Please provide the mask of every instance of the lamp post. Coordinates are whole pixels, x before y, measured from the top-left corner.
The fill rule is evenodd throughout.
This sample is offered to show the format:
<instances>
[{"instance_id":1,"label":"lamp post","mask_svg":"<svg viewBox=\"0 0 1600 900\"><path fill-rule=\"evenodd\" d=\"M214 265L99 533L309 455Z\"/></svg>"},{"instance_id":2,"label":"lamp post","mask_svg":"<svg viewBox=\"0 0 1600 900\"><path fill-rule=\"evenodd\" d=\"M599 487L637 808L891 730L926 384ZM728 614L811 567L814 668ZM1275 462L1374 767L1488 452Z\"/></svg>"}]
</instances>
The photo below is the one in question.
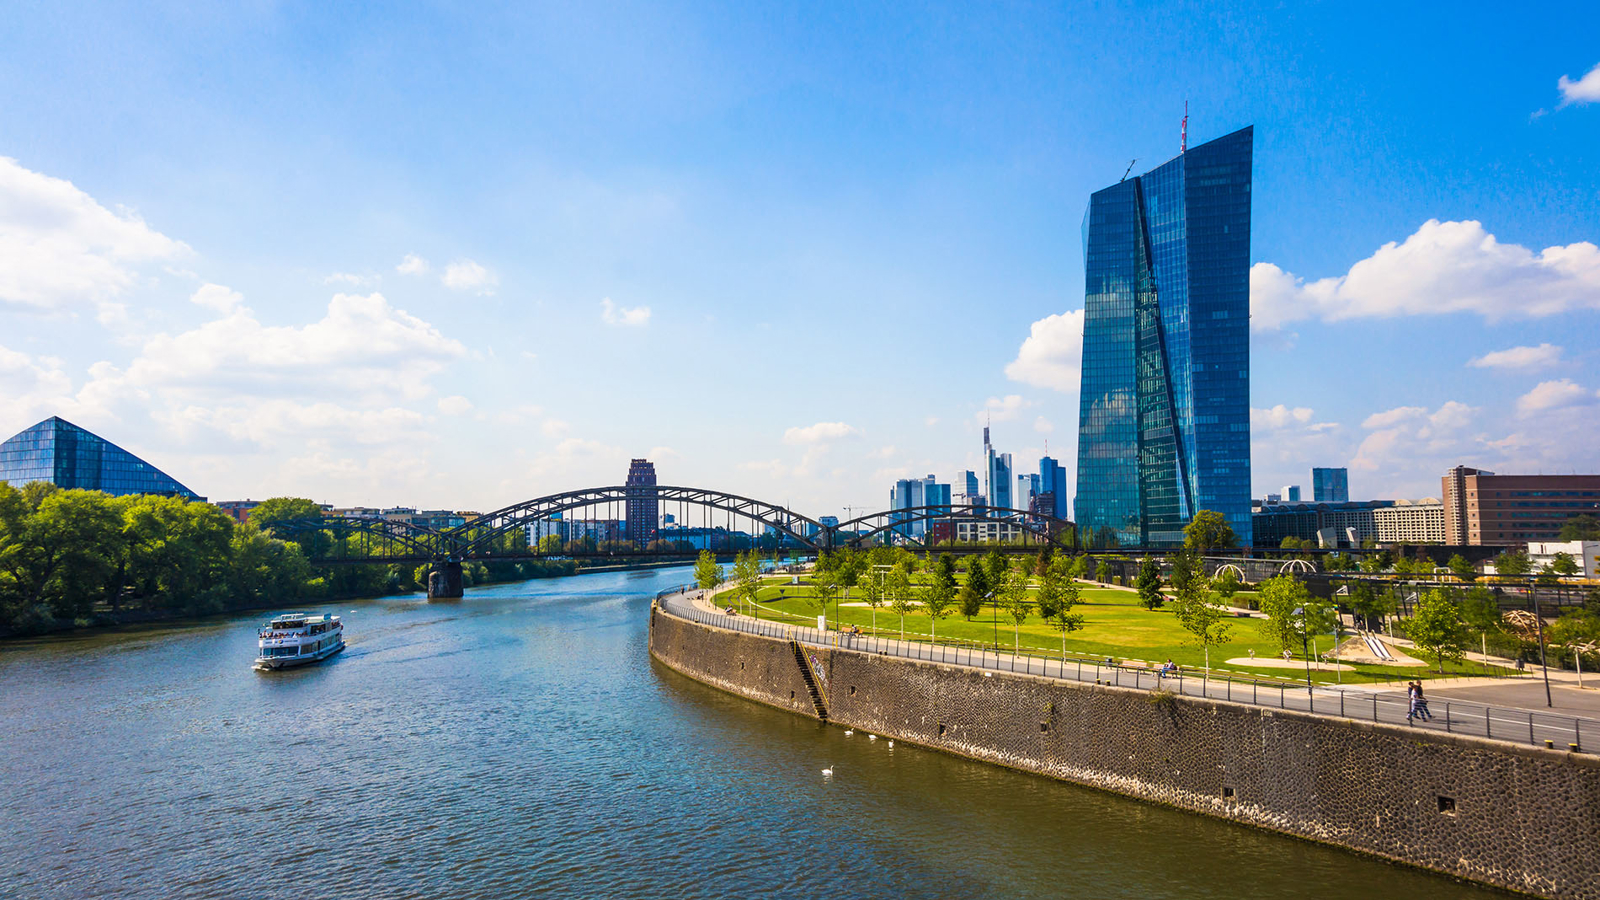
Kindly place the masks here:
<instances>
[{"instance_id":1,"label":"lamp post","mask_svg":"<svg viewBox=\"0 0 1600 900\"><path fill-rule=\"evenodd\" d=\"M1307 650L1308 632L1309 626L1307 620L1307 612L1304 606L1295 608L1293 613L1299 620L1298 630L1302 638L1302 654L1305 661L1308 690L1308 698L1313 692L1309 655Z\"/></svg>"},{"instance_id":2,"label":"lamp post","mask_svg":"<svg viewBox=\"0 0 1600 900\"><path fill-rule=\"evenodd\" d=\"M1536 577L1529 576L1528 591L1530 606L1536 620L1541 665L1545 690L1547 699L1547 707L1553 707L1553 702L1548 674L1542 616L1539 611L1535 597Z\"/></svg>"}]
</instances>

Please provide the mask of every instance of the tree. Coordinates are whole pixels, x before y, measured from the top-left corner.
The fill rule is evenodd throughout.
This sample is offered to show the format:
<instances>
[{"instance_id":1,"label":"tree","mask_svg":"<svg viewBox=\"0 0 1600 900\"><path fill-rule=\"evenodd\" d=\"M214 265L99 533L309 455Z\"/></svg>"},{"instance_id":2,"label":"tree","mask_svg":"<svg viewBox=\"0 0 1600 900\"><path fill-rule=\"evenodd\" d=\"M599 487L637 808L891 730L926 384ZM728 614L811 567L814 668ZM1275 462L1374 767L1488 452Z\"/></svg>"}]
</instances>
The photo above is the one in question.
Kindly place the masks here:
<instances>
[{"instance_id":1,"label":"tree","mask_svg":"<svg viewBox=\"0 0 1600 900\"><path fill-rule=\"evenodd\" d=\"M1374 619L1378 620L1380 629L1385 617L1392 614L1395 608L1395 598L1390 592L1378 592L1369 582L1359 582L1350 586L1347 602L1353 613L1367 624L1362 627L1369 627Z\"/></svg>"},{"instance_id":2,"label":"tree","mask_svg":"<svg viewBox=\"0 0 1600 900\"><path fill-rule=\"evenodd\" d=\"M1564 524L1557 539L1563 542L1580 541L1600 541L1600 518L1590 514L1581 514L1570 517Z\"/></svg>"},{"instance_id":3,"label":"tree","mask_svg":"<svg viewBox=\"0 0 1600 900\"><path fill-rule=\"evenodd\" d=\"M1154 557L1146 556L1140 568L1137 580L1137 587L1141 602L1148 610L1154 610L1158 608L1164 603L1166 598L1162 592L1162 581L1159 564Z\"/></svg>"},{"instance_id":4,"label":"tree","mask_svg":"<svg viewBox=\"0 0 1600 900\"><path fill-rule=\"evenodd\" d=\"M750 550L736 556L733 572L736 589L741 599L758 615L757 602L762 580L761 561L758 551Z\"/></svg>"},{"instance_id":5,"label":"tree","mask_svg":"<svg viewBox=\"0 0 1600 900\"><path fill-rule=\"evenodd\" d=\"M1300 643L1301 631L1300 615L1295 611L1304 609L1312 600L1304 584L1291 575L1284 574L1268 579L1259 586L1258 591L1260 610L1267 615L1267 624L1264 630L1267 637L1273 641L1280 653L1286 651L1292 652L1294 643Z\"/></svg>"},{"instance_id":6,"label":"tree","mask_svg":"<svg viewBox=\"0 0 1600 900\"><path fill-rule=\"evenodd\" d=\"M1054 571L1059 565L1059 572L1056 577L1060 580L1054 611L1044 618L1062 634L1062 658L1064 664L1066 653L1066 633L1082 626L1084 615L1072 613L1071 609L1078 602L1080 595L1080 587L1067 574L1071 571L1072 565L1064 560L1058 560L1056 565L1051 566Z\"/></svg>"},{"instance_id":7,"label":"tree","mask_svg":"<svg viewBox=\"0 0 1600 900\"><path fill-rule=\"evenodd\" d=\"M863 598L870 608L872 617L872 630L876 630L875 620L876 610L885 603L885 594L883 576L877 571L869 570L861 573L857 580L857 586L861 589Z\"/></svg>"},{"instance_id":8,"label":"tree","mask_svg":"<svg viewBox=\"0 0 1600 900\"><path fill-rule=\"evenodd\" d=\"M901 637L904 641L904 617L915 609L915 598L913 594L910 574L906 567L896 564L886 576L885 591L890 598L890 606L900 617Z\"/></svg>"},{"instance_id":9,"label":"tree","mask_svg":"<svg viewBox=\"0 0 1600 900\"><path fill-rule=\"evenodd\" d=\"M322 518L322 507L314 501L306 498L277 497L265 500L250 511L250 521L260 529L271 532L274 525L296 520L310 521ZM297 531L282 537L300 545L308 558L322 558L327 556L334 540L325 530Z\"/></svg>"},{"instance_id":10,"label":"tree","mask_svg":"<svg viewBox=\"0 0 1600 900\"><path fill-rule=\"evenodd\" d=\"M993 598L1003 586L1006 577L1010 569L1010 563L1006 556L997 549L989 551L982 560L987 575L988 597Z\"/></svg>"},{"instance_id":11,"label":"tree","mask_svg":"<svg viewBox=\"0 0 1600 900\"><path fill-rule=\"evenodd\" d=\"M1460 610L1444 591L1434 589L1426 592L1419 598L1413 616L1407 623L1407 634L1423 655L1434 659L1441 675L1445 660L1459 660L1464 657L1466 633Z\"/></svg>"},{"instance_id":12,"label":"tree","mask_svg":"<svg viewBox=\"0 0 1600 900\"><path fill-rule=\"evenodd\" d=\"M1062 601L1064 584L1069 580L1065 574L1070 564L1066 559L1051 560L1039 574L1039 584L1036 591L1035 599L1041 618L1049 620L1059 611Z\"/></svg>"},{"instance_id":13,"label":"tree","mask_svg":"<svg viewBox=\"0 0 1600 900\"><path fill-rule=\"evenodd\" d=\"M1198 553L1185 549L1172 557L1169 582L1175 593L1202 591L1206 588L1203 572L1203 565Z\"/></svg>"},{"instance_id":14,"label":"tree","mask_svg":"<svg viewBox=\"0 0 1600 900\"><path fill-rule=\"evenodd\" d=\"M700 552L694 566L693 573L696 585L703 591L712 590L722 585L726 581L725 570L717 562L714 554L708 549Z\"/></svg>"},{"instance_id":15,"label":"tree","mask_svg":"<svg viewBox=\"0 0 1600 900\"><path fill-rule=\"evenodd\" d=\"M837 599L842 585L837 570L824 570L813 573L812 582L812 593L809 598L811 604L821 615L826 616L826 606ZM824 619L824 629L827 621Z\"/></svg>"},{"instance_id":16,"label":"tree","mask_svg":"<svg viewBox=\"0 0 1600 900\"><path fill-rule=\"evenodd\" d=\"M970 567L965 583L961 586L959 597L959 613L969 621L976 615L981 613L984 603L991 591L987 570L985 566L975 560Z\"/></svg>"},{"instance_id":17,"label":"tree","mask_svg":"<svg viewBox=\"0 0 1600 900\"><path fill-rule=\"evenodd\" d=\"M1020 567L1008 571L999 593L999 599L1014 624L1014 653L1020 651L1020 625L1025 621L1031 610L1031 605L1028 600L1028 590L1029 578L1026 568Z\"/></svg>"},{"instance_id":18,"label":"tree","mask_svg":"<svg viewBox=\"0 0 1600 900\"><path fill-rule=\"evenodd\" d=\"M1193 584L1177 590L1174 600L1174 611L1181 626L1191 634L1204 651L1206 671L1209 675L1209 646L1230 642L1232 623L1226 611L1212 601L1214 596L1198 579L1193 579Z\"/></svg>"},{"instance_id":19,"label":"tree","mask_svg":"<svg viewBox=\"0 0 1600 900\"><path fill-rule=\"evenodd\" d=\"M941 553L934 567L930 582L921 593L921 599L924 607L930 616L930 627L932 636L936 639L936 623L944 614L956 597L957 587L953 557L948 553Z\"/></svg>"},{"instance_id":20,"label":"tree","mask_svg":"<svg viewBox=\"0 0 1600 900\"><path fill-rule=\"evenodd\" d=\"M552 533L541 537L537 545L537 552L543 555L559 555L563 546L563 541L559 535Z\"/></svg>"},{"instance_id":21,"label":"tree","mask_svg":"<svg viewBox=\"0 0 1600 900\"><path fill-rule=\"evenodd\" d=\"M1225 568L1218 571L1211 580L1211 589L1224 604L1229 603L1242 585L1238 575L1233 568Z\"/></svg>"},{"instance_id":22,"label":"tree","mask_svg":"<svg viewBox=\"0 0 1600 900\"><path fill-rule=\"evenodd\" d=\"M1576 575L1579 571L1579 567L1572 555L1563 551L1558 551L1552 557L1551 561L1547 564L1547 568L1550 572L1559 576L1569 576Z\"/></svg>"},{"instance_id":23,"label":"tree","mask_svg":"<svg viewBox=\"0 0 1600 900\"><path fill-rule=\"evenodd\" d=\"M1184 529L1185 537L1184 548L1202 554L1219 549L1232 548L1238 546L1238 538L1224 515L1216 511L1202 509L1197 511L1191 521Z\"/></svg>"},{"instance_id":24,"label":"tree","mask_svg":"<svg viewBox=\"0 0 1600 900\"><path fill-rule=\"evenodd\" d=\"M1520 576L1529 574L1532 570L1532 564L1526 552L1515 549L1508 549L1497 556L1494 561L1496 573L1500 575Z\"/></svg>"}]
</instances>

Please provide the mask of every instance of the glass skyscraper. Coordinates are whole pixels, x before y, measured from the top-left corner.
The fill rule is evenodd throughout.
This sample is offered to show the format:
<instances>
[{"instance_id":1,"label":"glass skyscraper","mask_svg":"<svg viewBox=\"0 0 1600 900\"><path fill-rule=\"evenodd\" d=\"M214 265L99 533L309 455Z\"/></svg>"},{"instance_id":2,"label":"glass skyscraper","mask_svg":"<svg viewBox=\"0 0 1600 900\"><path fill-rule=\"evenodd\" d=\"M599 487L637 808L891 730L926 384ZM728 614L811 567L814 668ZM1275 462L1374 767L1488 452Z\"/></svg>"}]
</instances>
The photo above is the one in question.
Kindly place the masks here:
<instances>
[{"instance_id":1,"label":"glass skyscraper","mask_svg":"<svg viewBox=\"0 0 1600 900\"><path fill-rule=\"evenodd\" d=\"M1312 472L1313 500L1317 502L1345 502L1349 501L1348 486L1348 468L1335 468L1313 467Z\"/></svg>"},{"instance_id":2,"label":"glass skyscraper","mask_svg":"<svg viewBox=\"0 0 1600 900\"><path fill-rule=\"evenodd\" d=\"M1048 512L1057 518L1065 520L1070 519L1067 500L1066 471L1055 458L1045 456L1040 459L1040 483L1041 493L1048 493L1052 495L1052 509Z\"/></svg>"},{"instance_id":3,"label":"glass skyscraper","mask_svg":"<svg viewBox=\"0 0 1600 900\"><path fill-rule=\"evenodd\" d=\"M97 490L112 495L156 494L194 500L203 499L150 464L104 439L58 417L52 417L17 434L0 445L0 480L19 487L33 481L50 482L62 488Z\"/></svg>"},{"instance_id":4,"label":"glass skyscraper","mask_svg":"<svg viewBox=\"0 0 1600 900\"><path fill-rule=\"evenodd\" d=\"M1184 527L1201 508L1223 513L1243 545L1250 544L1249 299L1252 127L1193 148L1148 173L1093 193L1084 221L1086 291L1075 522L1093 536L1113 535L1120 545L1160 547L1182 544Z\"/></svg>"}]
</instances>

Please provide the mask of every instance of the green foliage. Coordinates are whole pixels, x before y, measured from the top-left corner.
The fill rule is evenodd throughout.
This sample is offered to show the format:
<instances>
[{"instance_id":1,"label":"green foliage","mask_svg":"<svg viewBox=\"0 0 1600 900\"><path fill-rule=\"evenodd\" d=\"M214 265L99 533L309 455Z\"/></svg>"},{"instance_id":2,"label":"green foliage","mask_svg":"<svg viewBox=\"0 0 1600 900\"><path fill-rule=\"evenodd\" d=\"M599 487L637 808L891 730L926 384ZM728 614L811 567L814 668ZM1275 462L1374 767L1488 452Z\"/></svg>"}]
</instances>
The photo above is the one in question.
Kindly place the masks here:
<instances>
[{"instance_id":1,"label":"green foliage","mask_svg":"<svg viewBox=\"0 0 1600 900\"><path fill-rule=\"evenodd\" d=\"M1548 571L1559 576L1572 576L1578 573L1579 567L1572 555L1563 551L1557 551L1547 565Z\"/></svg>"},{"instance_id":2,"label":"green foliage","mask_svg":"<svg viewBox=\"0 0 1600 900\"><path fill-rule=\"evenodd\" d=\"M1552 624L1548 632L1551 643L1573 647L1579 647L1600 645L1600 615L1586 608L1569 609Z\"/></svg>"},{"instance_id":3,"label":"green foliage","mask_svg":"<svg viewBox=\"0 0 1600 900\"><path fill-rule=\"evenodd\" d=\"M716 562L715 555L708 549L700 551L693 569L693 573L696 586L703 590L710 590L718 587L723 584L726 579L724 568Z\"/></svg>"},{"instance_id":4,"label":"green foliage","mask_svg":"<svg viewBox=\"0 0 1600 900\"><path fill-rule=\"evenodd\" d=\"M900 616L903 624L904 617L915 609L917 597L913 590L910 574L903 565L896 564L885 577L883 592L888 598L892 610Z\"/></svg>"},{"instance_id":5,"label":"green foliage","mask_svg":"<svg viewBox=\"0 0 1600 900\"><path fill-rule=\"evenodd\" d=\"M1211 579L1211 589L1221 601L1225 603L1231 600L1240 588L1242 586L1239 577L1233 569L1222 569Z\"/></svg>"},{"instance_id":6,"label":"green foliage","mask_svg":"<svg viewBox=\"0 0 1600 900\"><path fill-rule=\"evenodd\" d=\"M1165 597L1161 590L1163 582L1161 577L1159 564L1154 557L1146 556L1140 568L1137 580L1137 588L1141 602L1147 609L1154 610L1160 607L1165 601Z\"/></svg>"},{"instance_id":7,"label":"green foliage","mask_svg":"<svg viewBox=\"0 0 1600 900\"><path fill-rule=\"evenodd\" d=\"M1501 610L1493 591L1486 587L1476 586L1467 590L1461 600L1460 607L1463 620L1475 633L1486 634L1503 630L1503 619Z\"/></svg>"},{"instance_id":8,"label":"green foliage","mask_svg":"<svg viewBox=\"0 0 1600 900\"><path fill-rule=\"evenodd\" d=\"M1214 602L1214 597L1198 576L1190 576L1185 586L1177 588L1173 606L1174 612L1181 626L1193 636L1194 640L1205 652L1205 657L1209 667L1209 647L1226 643L1232 639L1230 632L1234 625L1228 613Z\"/></svg>"},{"instance_id":9,"label":"green foliage","mask_svg":"<svg viewBox=\"0 0 1600 900\"><path fill-rule=\"evenodd\" d=\"M1508 549L1496 557L1494 563L1496 573L1500 575L1520 576L1529 574L1532 570L1532 564L1526 552L1516 549Z\"/></svg>"},{"instance_id":10,"label":"green foliage","mask_svg":"<svg viewBox=\"0 0 1600 900\"><path fill-rule=\"evenodd\" d=\"M1019 624L1026 620L1033 606L1028 599L1029 576L1024 569L1012 569L1007 575L998 593L998 601L1015 623Z\"/></svg>"},{"instance_id":11,"label":"green foliage","mask_svg":"<svg viewBox=\"0 0 1600 900\"><path fill-rule=\"evenodd\" d=\"M948 553L942 553L933 567L932 576L928 584L921 589L919 598L928 613L935 628L938 620L944 616L950 605L954 602L957 591L957 582L953 557Z\"/></svg>"},{"instance_id":12,"label":"green foliage","mask_svg":"<svg viewBox=\"0 0 1600 900\"><path fill-rule=\"evenodd\" d=\"M733 577L739 597L748 604L754 606L761 584L761 573L762 561L758 551L753 549L737 555L733 569Z\"/></svg>"},{"instance_id":13,"label":"green foliage","mask_svg":"<svg viewBox=\"0 0 1600 900\"><path fill-rule=\"evenodd\" d=\"M1453 554L1446 563L1451 572L1463 580L1470 581L1474 580L1477 575L1476 568L1460 554Z\"/></svg>"},{"instance_id":14,"label":"green foliage","mask_svg":"<svg viewBox=\"0 0 1600 900\"><path fill-rule=\"evenodd\" d=\"M959 596L959 613L969 621L981 612L983 605L992 592L987 567L979 563L975 563L969 572L965 583L961 585Z\"/></svg>"},{"instance_id":15,"label":"green foliage","mask_svg":"<svg viewBox=\"0 0 1600 900\"><path fill-rule=\"evenodd\" d=\"M827 606L837 598L841 589L840 573L837 567L824 569L820 568L813 572L811 581L812 589L811 595L807 598L811 606L819 613L826 614Z\"/></svg>"},{"instance_id":16,"label":"green foliage","mask_svg":"<svg viewBox=\"0 0 1600 900\"><path fill-rule=\"evenodd\" d=\"M1590 514L1581 514L1571 517L1564 523L1557 539L1563 542L1578 541L1600 541L1600 518Z\"/></svg>"},{"instance_id":17,"label":"green foliage","mask_svg":"<svg viewBox=\"0 0 1600 900\"><path fill-rule=\"evenodd\" d=\"M1268 618L1263 634L1276 645L1278 652L1292 651L1300 647L1302 630L1301 616L1295 610L1301 610L1311 603L1311 597L1304 584L1291 575L1283 574L1274 577L1262 583L1258 589L1259 608Z\"/></svg>"},{"instance_id":18,"label":"green foliage","mask_svg":"<svg viewBox=\"0 0 1600 900\"><path fill-rule=\"evenodd\" d=\"M1442 675L1445 660L1458 661L1464 657L1466 645L1466 630L1459 607L1444 591L1434 589L1426 592L1419 598L1412 617L1405 625L1406 634L1415 644L1420 653L1435 660Z\"/></svg>"},{"instance_id":19,"label":"green foliage","mask_svg":"<svg viewBox=\"0 0 1600 900\"><path fill-rule=\"evenodd\" d=\"M1010 563L1006 556L998 550L990 550L981 561L987 577L986 584L988 588L986 598L991 598L997 595L1003 586L1006 577L1010 569Z\"/></svg>"},{"instance_id":20,"label":"green foliage","mask_svg":"<svg viewBox=\"0 0 1600 900\"><path fill-rule=\"evenodd\" d=\"M1185 537L1184 548L1201 554L1219 549L1232 548L1238 546L1238 538L1225 516L1216 511L1202 509L1197 511L1191 521L1184 529Z\"/></svg>"},{"instance_id":21,"label":"green foliage","mask_svg":"<svg viewBox=\"0 0 1600 900\"><path fill-rule=\"evenodd\" d=\"M537 545L537 553L549 555L559 555L563 548L563 542L561 538L558 534L548 534L541 537Z\"/></svg>"}]
</instances>

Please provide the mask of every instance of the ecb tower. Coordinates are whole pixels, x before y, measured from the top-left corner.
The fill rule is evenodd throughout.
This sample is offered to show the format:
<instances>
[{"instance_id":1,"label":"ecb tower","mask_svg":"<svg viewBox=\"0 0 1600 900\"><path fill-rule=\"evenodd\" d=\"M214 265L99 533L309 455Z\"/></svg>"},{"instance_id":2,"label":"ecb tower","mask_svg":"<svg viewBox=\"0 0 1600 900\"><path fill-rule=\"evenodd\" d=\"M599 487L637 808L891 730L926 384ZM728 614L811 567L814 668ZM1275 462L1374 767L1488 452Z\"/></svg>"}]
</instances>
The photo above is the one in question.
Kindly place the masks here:
<instances>
[{"instance_id":1,"label":"ecb tower","mask_svg":"<svg viewBox=\"0 0 1600 900\"><path fill-rule=\"evenodd\" d=\"M1199 509L1223 513L1243 546L1251 543L1249 376L1249 277L1251 202L1252 128L1248 127L1186 151L1144 175L1126 179L1091 195L1083 227L1086 285L1075 521L1092 541L1134 547L1165 547L1182 544L1184 527Z\"/></svg>"}]
</instances>

